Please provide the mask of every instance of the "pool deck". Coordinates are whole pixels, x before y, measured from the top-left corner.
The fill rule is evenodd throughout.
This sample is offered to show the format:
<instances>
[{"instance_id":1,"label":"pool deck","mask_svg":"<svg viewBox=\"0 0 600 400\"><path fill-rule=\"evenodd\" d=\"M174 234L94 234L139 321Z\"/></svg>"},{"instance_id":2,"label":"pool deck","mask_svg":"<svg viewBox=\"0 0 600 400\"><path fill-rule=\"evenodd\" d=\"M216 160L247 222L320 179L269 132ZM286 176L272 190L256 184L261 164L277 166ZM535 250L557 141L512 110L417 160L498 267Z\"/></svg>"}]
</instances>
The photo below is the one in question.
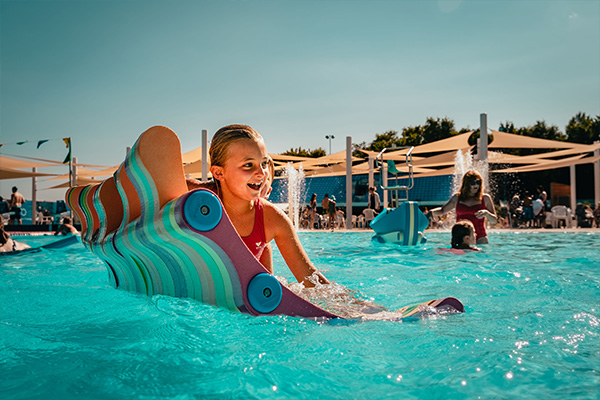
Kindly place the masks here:
<instances>
[{"instance_id":1,"label":"pool deck","mask_svg":"<svg viewBox=\"0 0 600 400\"><path fill-rule=\"evenodd\" d=\"M589 233L600 234L600 228L558 228L554 229L546 228L495 228L489 229L488 227L487 232L490 233L504 232L511 233ZM374 232L374 230L362 228L355 228L351 229L336 229L332 232ZM434 232L449 233L451 228L437 228L435 229L427 229L424 233ZM322 230L299 230L299 232L308 233L331 232L330 230Z\"/></svg>"}]
</instances>

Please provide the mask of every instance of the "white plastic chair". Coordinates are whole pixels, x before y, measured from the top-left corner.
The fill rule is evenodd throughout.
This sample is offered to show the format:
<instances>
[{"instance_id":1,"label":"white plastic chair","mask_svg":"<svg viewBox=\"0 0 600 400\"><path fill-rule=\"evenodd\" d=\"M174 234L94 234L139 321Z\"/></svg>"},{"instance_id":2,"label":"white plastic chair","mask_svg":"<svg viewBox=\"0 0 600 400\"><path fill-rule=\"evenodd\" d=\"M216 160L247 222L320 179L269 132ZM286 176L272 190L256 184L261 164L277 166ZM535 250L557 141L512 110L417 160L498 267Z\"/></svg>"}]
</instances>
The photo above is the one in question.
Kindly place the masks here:
<instances>
[{"instance_id":1,"label":"white plastic chair","mask_svg":"<svg viewBox=\"0 0 600 400\"><path fill-rule=\"evenodd\" d=\"M54 218L51 216L44 216L42 212L37 212L36 215L36 220L37 224L48 225L52 225L54 222Z\"/></svg>"},{"instance_id":2,"label":"white plastic chair","mask_svg":"<svg viewBox=\"0 0 600 400\"><path fill-rule=\"evenodd\" d=\"M366 226L365 217L363 215L359 215L357 219L357 224L359 228L363 228Z\"/></svg>"},{"instance_id":3,"label":"white plastic chair","mask_svg":"<svg viewBox=\"0 0 600 400\"><path fill-rule=\"evenodd\" d=\"M551 208L552 214L552 227L557 228L560 222L560 221L564 221L566 229L571 227L571 215L570 211L567 207L562 205L558 205Z\"/></svg>"}]
</instances>

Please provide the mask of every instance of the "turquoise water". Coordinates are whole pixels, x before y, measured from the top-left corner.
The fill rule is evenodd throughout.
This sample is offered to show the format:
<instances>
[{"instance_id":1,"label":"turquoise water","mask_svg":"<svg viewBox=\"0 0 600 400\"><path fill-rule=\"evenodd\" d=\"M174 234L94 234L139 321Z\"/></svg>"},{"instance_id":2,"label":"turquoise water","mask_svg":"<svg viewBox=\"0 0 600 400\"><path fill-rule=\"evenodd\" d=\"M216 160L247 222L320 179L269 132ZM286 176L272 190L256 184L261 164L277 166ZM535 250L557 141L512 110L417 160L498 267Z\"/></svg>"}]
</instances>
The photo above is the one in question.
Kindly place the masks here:
<instances>
[{"instance_id":1,"label":"turquoise water","mask_svg":"<svg viewBox=\"0 0 600 400\"><path fill-rule=\"evenodd\" d=\"M392 309L437 297L454 296L464 301L467 313L401 322L375 321L351 323L322 323L284 316L254 317L221 310L190 300L156 296L151 298L109 288L106 269L100 261L78 245L61 250L0 257L0 398L5 399L361 399L494 399L509 398L580 399L600 398L600 234L570 233L492 233L483 252L459 256L435 251L439 247L448 247L449 233L429 232L427 245L416 249L370 243L370 233L324 233L301 233L301 240L314 263L333 281L359 291L365 296ZM291 278L280 257L275 253L276 274ZM36 245L47 243L55 238L23 237L23 241Z\"/></svg>"}]
</instances>

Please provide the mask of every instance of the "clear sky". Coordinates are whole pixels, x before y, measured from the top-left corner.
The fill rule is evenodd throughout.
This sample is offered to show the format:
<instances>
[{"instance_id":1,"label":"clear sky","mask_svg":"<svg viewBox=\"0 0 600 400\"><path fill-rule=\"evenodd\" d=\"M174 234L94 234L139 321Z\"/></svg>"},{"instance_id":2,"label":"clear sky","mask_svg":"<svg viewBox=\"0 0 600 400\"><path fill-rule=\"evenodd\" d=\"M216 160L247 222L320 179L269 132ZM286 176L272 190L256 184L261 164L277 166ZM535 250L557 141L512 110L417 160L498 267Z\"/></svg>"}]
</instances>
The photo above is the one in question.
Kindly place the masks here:
<instances>
[{"instance_id":1,"label":"clear sky","mask_svg":"<svg viewBox=\"0 0 600 400\"><path fill-rule=\"evenodd\" d=\"M325 135L333 135L332 152L344 150L346 136L351 136L354 143L373 141L376 133L424 124L427 117L454 119L457 128L478 128L480 112L488 113L488 126L495 130L501 122L512 121L517 127L532 125L541 119L564 130L568 120L578 112L600 115L600 0L569 1L509 0L288 1L284 0L154 1L12 1L0 0L0 131L1 153L62 160L67 152L60 141L49 142L36 150L35 143L18 146L10 143L72 137L74 155L82 163L112 166L122 162L126 148L148 127L159 124L168 126L180 136L184 153L200 146L200 131L206 128L211 136L219 127L232 123L250 124L264 136L270 153L280 153L293 147L329 149ZM31 180L0 180L0 195L7 197L15 184L30 199ZM37 200L62 198L63 191L39 191ZM58 183L40 181L41 188Z\"/></svg>"}]
</instances>

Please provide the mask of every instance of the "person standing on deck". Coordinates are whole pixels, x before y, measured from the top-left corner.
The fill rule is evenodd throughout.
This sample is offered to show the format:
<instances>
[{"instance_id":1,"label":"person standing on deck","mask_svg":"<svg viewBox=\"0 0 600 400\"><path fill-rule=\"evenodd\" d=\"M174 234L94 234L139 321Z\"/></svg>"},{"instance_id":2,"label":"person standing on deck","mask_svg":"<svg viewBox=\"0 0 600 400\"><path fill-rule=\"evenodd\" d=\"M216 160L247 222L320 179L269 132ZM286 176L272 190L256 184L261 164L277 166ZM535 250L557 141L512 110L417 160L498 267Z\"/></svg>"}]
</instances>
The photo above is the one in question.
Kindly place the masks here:
<instances>
[{"instance_id":1,"label":"person standing on deck","mask_svg":"<svg viewBox=\"0 0 600 400\"><path fill-rule=\"evenodd\" d=\"M10 215L9 225L14 225L16 220L18 221L18 225L22 225L21 216L21 208L25 202L24 198L20 192L18 192L18 189L16 186L12 188L11 198L9 206L10 206L10 211L14 213Z\"/></svg>"}]
</instances>

